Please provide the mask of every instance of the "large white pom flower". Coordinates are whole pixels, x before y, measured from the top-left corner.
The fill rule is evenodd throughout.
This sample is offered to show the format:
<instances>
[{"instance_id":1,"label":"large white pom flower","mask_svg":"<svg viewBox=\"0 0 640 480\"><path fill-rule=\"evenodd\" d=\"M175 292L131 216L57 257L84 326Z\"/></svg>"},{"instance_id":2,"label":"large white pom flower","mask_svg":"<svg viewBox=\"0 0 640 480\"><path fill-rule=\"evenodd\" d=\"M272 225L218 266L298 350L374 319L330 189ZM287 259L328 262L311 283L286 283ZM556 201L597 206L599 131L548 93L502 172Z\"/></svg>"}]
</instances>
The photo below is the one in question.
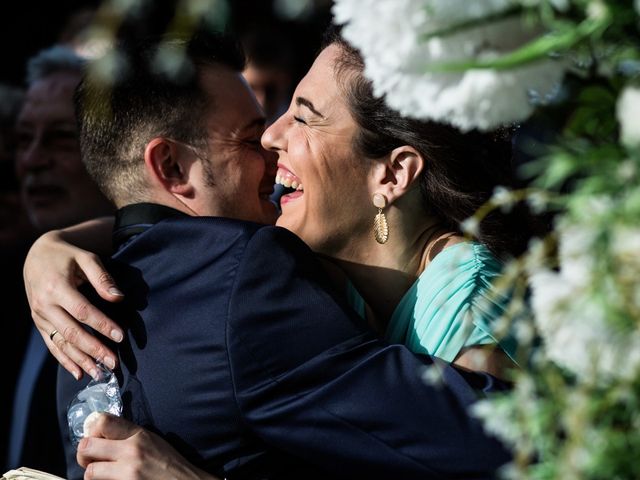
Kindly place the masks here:
<instances>
[{"instance_id":1,"label":"large white pom flower","mask_svg":"<svg viewBox=\"0 0 640 480\"><path fill-rule=\"evenodd\" d=\"M389 106L408 116L452 123L464 131L475 128L491 129L501 125L525 119L533 110L530 100L531 93L542 99L552 95L562 78L565 68L564 62L546 59L517 68L500 71L489 69L468 70L460 73L444 73L428 72L436 64L471 60L492 59L516 49L541 34L530 25L525 25L518 15L499 18L500 14L522 3L515 0L490 0L470 2L466 0L396 0L389 2L374 0L336 0L333 10L336 23L345 25L343 31L344 38L360 50L365 60L365 75L372 80L376 96L385 96ZM494 16L492 20L469 27L468 22ZM457 29L461 24L467 24L467 28Z\"/></svg>"},{"instance_id":2,"label":"large white pom flower","mask_svg":"<svg viewBox=\"0 0 640 480\"><path fill-rule=\"evenodd\" d=\"M626 87L622 92L617 103L617 117L620 124L620 139L623 144L632 147L636 147L640 146L640 122L637 120L640 119L640 88L630 87Z\"/></svg>"},{"instance_id":3,"label":"large white pom flower","mask_svg":"<svg viewBox=\"0 0 640 480\"><path fill-rule=\"evenodd\" d=\"M559 225L560 248L559 253L560 267L558 272L542 268L531 275L532 299L535 321L543 339L545 352L551 361L573 372L583 381L592 382L606 381L617 378L632 379L640 370L640 331L636 329L630 332L611 322L610 304L620 304L622 281L616 287L598 291L597 277L602 274L595 259L606 252L598 252L596 240L597 232L589 223L580 223ZM613 226L608 255L617 260L619 278L628 277L634 285L640 270L640 261L635 261L640 243L640 229L624 226ZM628 300L635 303L635 308L640 307L640 299L635 288L636 297Z\"/></svg>"}]
</instances>

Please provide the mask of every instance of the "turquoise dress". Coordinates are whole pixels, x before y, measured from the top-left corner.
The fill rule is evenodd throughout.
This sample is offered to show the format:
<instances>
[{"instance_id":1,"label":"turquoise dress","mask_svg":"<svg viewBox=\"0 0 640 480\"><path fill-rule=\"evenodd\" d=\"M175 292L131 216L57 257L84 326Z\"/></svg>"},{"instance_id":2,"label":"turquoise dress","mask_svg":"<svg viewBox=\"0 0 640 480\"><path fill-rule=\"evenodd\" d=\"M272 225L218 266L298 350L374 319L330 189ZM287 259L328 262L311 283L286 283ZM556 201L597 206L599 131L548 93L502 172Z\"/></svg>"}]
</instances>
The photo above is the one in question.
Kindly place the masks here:
<instances>
[{"instance_id":1,"label":"turquoise dress","mask_svg":"<svg viewBox=\"0 0 640 480\"><path fill-rule=\"evenodd\" d=\"M391 317L385 337L392 343L402 343L415 353L426 353L452 362L464 347L497 344L513 359L515 355L516 344L512 336L503 336L499 340L494 330L496 321L501 317L509 301L509 296L496 292L492 285L501 273L503 265L484 245L474 242L464 242L447 247L437 255L402 298ZM348 291L349 302L364 318L365 302L350 283Z\"/></svg>"}]
</instances>

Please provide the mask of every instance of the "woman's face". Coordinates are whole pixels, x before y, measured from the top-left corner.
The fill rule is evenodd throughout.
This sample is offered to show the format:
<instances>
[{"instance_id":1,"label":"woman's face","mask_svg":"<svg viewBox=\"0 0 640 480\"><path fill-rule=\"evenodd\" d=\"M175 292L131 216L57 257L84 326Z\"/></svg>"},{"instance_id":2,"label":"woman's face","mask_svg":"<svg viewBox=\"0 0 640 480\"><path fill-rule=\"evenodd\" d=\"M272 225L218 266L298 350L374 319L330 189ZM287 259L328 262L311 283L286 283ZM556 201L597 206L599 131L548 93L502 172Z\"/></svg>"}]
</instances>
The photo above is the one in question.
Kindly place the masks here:
<instances>
[{"instance_id":1,"label":"woman's face","mask_svg":"<svg viewBox=\"0 0 640 480\"><path fill-rule=\"evenodd\" d=\"M295 232L315 251L329 255L335 255L342 250L363 231L370 233L374 211L367 186L368 168L366 159L358 158L353 149L352 142L357 129L335 75L334 65L340 51L338 45L332 45L322 51L307 74L296 88L289 108L262 136L263 147L278 152L278 174L275 182L297 189L281 198L282 213L276 224Z\"/></svg>"}]
</instances>

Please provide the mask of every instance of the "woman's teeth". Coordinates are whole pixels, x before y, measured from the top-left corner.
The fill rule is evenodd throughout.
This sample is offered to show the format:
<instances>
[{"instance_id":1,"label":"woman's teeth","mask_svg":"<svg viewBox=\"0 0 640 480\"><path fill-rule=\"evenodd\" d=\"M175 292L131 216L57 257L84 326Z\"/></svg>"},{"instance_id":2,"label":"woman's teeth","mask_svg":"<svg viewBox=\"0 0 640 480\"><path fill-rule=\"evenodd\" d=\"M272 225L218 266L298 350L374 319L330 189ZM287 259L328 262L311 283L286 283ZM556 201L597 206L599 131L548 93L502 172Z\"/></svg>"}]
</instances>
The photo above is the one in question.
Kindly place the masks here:
<instances>
[{"instance_id":1,"label":"woman's teeth","mask_svg":"<svg viewBox=\"0 0 640 480\"><path fill-rule=\"evenodd\" d=\"M284 186L288 188L292 188L296 190L301 190L303 189L302 185L297 182L296 180L292 180L288 178L286 178L276 177L276 183Z\"/></svg>"},{"instance_id":2,"label":"woman's teeth","mask_svg":"<svg viewBox=\"0 0 640 480\"><path fill-rule=\"evenodd\" d=\"M276 184L284 185L287 188L291 188L298 191L303 191L303 186L297 177L289 172L281 169L279 169L275 179Z\"/></svg>"}]
</instances>

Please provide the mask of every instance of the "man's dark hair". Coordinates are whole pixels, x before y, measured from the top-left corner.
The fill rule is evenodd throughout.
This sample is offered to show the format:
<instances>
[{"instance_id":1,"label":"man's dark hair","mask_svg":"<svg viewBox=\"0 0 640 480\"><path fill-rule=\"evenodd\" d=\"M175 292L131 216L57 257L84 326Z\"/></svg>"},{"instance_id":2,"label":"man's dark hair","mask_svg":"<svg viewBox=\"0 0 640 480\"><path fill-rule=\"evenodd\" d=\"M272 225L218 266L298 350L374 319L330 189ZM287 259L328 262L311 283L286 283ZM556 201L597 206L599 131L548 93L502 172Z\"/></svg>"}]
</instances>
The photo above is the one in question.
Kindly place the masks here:
<instances>
[{"instance_id":1,"label":"man's dark hair","mask_svg":"<svg viewBox=\"0 0 640 480\"><path fill-rule=\"evenodd\" d=\"M87 170L108 198L118 204L144 200L145 186L142 174L144 150L149 141L156 137L165 137L191 145L203 154L207 154L207 131L204 125L204 114L214 107L215 99L208 98L202 87L199 73L203 67L226 67L238 72L244 69L245 59L239 43L233 38L225 34L206 32L187 37L177 36L147 39L133 43L121 42L108 54L90 65L76 92L75 101L82 156Z\"/></svg>"}]
</instances>

